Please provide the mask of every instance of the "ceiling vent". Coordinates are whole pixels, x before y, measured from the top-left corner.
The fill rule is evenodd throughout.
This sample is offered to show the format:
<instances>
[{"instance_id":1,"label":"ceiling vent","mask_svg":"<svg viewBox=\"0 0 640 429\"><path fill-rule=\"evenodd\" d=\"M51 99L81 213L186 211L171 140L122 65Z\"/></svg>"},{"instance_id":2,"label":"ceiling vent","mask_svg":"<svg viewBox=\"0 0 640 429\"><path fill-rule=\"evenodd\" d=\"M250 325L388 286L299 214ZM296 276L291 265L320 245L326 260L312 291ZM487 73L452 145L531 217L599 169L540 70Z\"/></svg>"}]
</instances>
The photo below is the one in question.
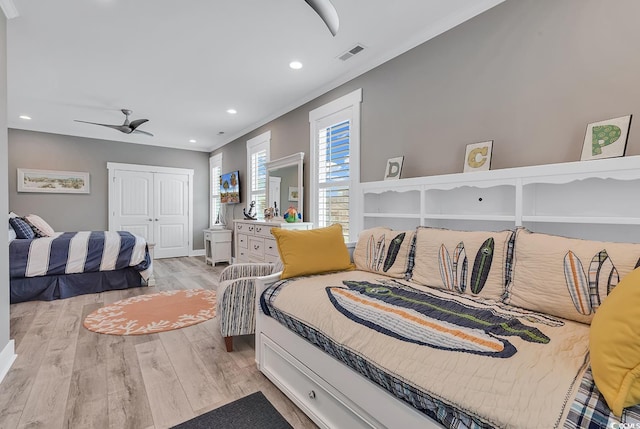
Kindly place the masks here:
<instances>
[{"instance_id":1,"label":"ceiling vent","mask_svg":"<svg viewBox=\"0 0 640 429\"><path fill-rule=\"evenodd\" d=\"M345 61L349 59L355 55L359 53L365 49L365 47L360 44L357 44L352 48L339 56L338 58L343 61Z\"/></svg>"}]
</instances>

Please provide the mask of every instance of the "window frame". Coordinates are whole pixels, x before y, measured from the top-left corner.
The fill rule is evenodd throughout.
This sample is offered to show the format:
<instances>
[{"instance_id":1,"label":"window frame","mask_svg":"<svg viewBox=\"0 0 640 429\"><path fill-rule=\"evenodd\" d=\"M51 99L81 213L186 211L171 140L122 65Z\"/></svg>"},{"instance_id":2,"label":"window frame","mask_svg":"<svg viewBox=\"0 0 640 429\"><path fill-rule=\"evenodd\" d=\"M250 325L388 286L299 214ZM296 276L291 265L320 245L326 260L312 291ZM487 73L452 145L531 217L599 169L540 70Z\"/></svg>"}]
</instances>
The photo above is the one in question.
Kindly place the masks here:
<instances>
[{"instance_id":1,"label":"window frame","mask_svg":"<svg viewBox=\"0 0 640 429\"><path fill-rule=\"evenodd\" d=\"M209 226L212 227L215 223L218 213L216 209L217 206L215 202L216 198L219 202L220 198L220 184L218 179L218 183L214 184L214 180L213 173L214 168L219 168L221 176L222 172L222 167L223 153L218 154L214 155L209 158L209 173L210 181L209 179L210 189L209 197L210 201L210 209ZM221 203L218 203L221 209L220 211L222 212L222 207ZM223 224L225 219L223 215Z\"/></svg>"},{"instance_id":2,"label":"window frame","mask_svg":"<svg viewBox=\"0 0 640 429\"><path fill-rule=\"evenodd\" d=\"M267 131L247 141L247 159L246 182L246 206L248 211L249 205L252 200L252 189L253 173L251 167L251 161L252 155L266 149L265 165L270 161L270 153L271 131ZM257 207L256 217L262 219L264 215L264 208ZM265 187L263 191L266 201L267 184L265 176Z\"/></svg>"},{"instance_id":3,"label":"window frame","mask_svg":"<svg viewBox=\"0 0 640 429\"><path fill-rule=\"evenodd\" d=\"M316 227L320 227L319 218L319 193L320 189L318 165L319 157L319 132L326 126L320 126L322 122L332 118L337 123L346 120L350 120L349 157L349 178L348 182L349 192L349 242L355 242L362 227L360 186L360 129L362 94L362 87L356 90L309 112L310 134L310 166L309 207L310 219Z\"/></svg>"}]
</instances>

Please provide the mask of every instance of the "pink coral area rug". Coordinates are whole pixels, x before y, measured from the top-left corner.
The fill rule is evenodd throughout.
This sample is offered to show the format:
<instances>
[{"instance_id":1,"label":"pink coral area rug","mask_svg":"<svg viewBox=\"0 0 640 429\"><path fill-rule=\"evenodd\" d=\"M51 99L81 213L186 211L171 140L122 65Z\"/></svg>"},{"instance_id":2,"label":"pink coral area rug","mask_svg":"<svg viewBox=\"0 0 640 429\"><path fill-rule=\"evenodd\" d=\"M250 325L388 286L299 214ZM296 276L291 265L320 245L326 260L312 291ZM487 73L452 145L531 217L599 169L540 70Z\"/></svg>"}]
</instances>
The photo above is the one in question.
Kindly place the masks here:
<instances>
[{"instance_id":1,"label":"pink coral area rug","mask_svg":"<svg viewBox=\"0 0 640 429\"><path fill-rule=\"evenodd\" d=\"M99 309L88 315L84 321L84 327L93 332L115 335L140 335L174 330L203 322L215 317L216 301L216 292L200 289L170 291L138 296L119 301Z\"/></svg>"}]
</instances>

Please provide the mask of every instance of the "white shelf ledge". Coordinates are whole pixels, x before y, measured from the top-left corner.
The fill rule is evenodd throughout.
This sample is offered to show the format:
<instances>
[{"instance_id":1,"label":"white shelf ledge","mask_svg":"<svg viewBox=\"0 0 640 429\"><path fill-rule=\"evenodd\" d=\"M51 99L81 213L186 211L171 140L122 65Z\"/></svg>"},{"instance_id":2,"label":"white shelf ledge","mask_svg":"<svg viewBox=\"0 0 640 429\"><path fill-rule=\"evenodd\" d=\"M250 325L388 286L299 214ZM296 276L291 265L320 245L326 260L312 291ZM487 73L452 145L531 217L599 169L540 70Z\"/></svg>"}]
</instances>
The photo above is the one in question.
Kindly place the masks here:
<instances>
[{"instance_id":1,"label":"white shelf ledge","mask_svg":"<svg viewBox=\"0 0 640 429\"><path fill-rule=\"evenodd\" d=\"M574 223L597 224L613 224L636 225L640 225L640 218L636 217L593 216L551 216L527 215L522 217L523 222L554 223Z\"/></svg>"},{"instance_id":2,"label":"white shelf ledge","mask_svg":"<svg viewBox=\"0 0 640 429\"><path fill-rule=\"evenodd\" d=\"M415 219L420 219L421 215L418 213L377 213L368 212L364 213L364 218L394 218Z\"/></svg>"},{"instance_id":3,"label":"white shelf ledge","mask_svg":"<svg viewBox=\"0 0 640 429\"><path fill-rule=\"evenodd\" d=\"M427 214L422 217L428 219L453 220L468 220L491 221L500 221L515 222L515 215L497 215L463 214L459 215L451 214Z\"/></svg>"}]
</instances>

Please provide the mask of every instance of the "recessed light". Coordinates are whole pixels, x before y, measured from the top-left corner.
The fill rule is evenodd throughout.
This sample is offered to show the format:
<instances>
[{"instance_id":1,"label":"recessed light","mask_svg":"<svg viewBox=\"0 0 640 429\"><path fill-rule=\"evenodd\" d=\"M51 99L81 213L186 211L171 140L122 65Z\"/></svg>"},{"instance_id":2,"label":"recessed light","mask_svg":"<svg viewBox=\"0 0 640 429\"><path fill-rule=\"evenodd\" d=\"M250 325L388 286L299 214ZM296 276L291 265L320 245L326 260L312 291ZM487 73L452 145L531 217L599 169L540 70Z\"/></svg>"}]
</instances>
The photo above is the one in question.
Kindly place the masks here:
<instances>
[{"instance_id":1,"label":"recessed light","mask_svg":"<svg viewBox=\"0 0 640 429\"><path fill-rule=\"evenodd\" d=\"M19 118L22 119L26 120L30 120L33 119L29 116L25 115L20 115Z\"/></svg>"},{"instance_id":2,"label":"recessed light","mask_svg":"<svg viewBox=\"0 0 640 429\"><path fill-rule=\"evenodd\" d=\"M190 139L189 142L190 143L195 143L198 141L194 139Z\"/></svg>"},{"instance_id":3,"label":"recessed light","mask_svg":"<svg viewBox=\"0 0 640 429\"><path fill-rule=\"evenodd\" d=\"M298 61L293 61L289 63L289 67L292 69L297 70L302 68L303 66L304 65L300 62Z\"/></svg>"},{"instance_id":4,"label":"recessed light","mask_svg":"<svg viewBox=\"0 0 640 429\"><path fill-rule=\"evenodd\" d=\"M232 109L228 109L226 112L230 114L235 114L238 112L235 109L231 108Z\"/></svg>"}]
</instances>

